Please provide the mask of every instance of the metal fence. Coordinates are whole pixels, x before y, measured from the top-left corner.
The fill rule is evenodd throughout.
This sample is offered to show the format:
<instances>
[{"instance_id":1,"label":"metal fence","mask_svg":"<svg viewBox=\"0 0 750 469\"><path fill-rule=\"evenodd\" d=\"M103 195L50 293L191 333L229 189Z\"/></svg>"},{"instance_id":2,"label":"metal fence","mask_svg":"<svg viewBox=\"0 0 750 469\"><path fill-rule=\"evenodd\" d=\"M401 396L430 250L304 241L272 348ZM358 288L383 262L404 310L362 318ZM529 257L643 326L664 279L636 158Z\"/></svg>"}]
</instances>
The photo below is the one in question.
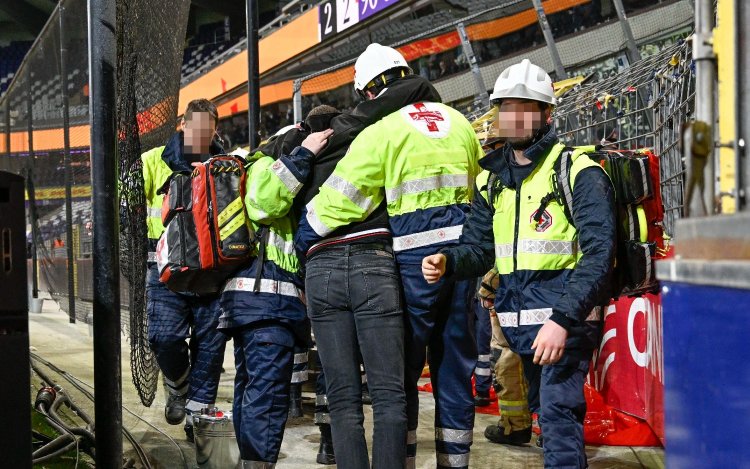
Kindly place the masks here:
<instances>
[{"instance_id":1,"label":"metal fence","mask_svg":"<svg viewBox=\"0 0 750 469\"><path fill-rule=\"evenodd\" d=\"M630 0L607 2L599 1L513 0L458 18L440 10L417 21L427 31L394 41L405 28L396 24L374 25L367 36L343 41L335 46L335 65L305 76L294 82L294 120L299 120L314 106L324 103L343 109L354 107L358 99L352 88L354 61L370 41L379 42L396 47L405 57L415 72L433 81L443 100L465 113L471 113L486 105L487 93L502 70L522 58L527 58L549 71L556 80L578 73L597 74L599 79L617 73L641 57L653 54L665 43L674 43L674 36L684 36L692 27L694 11L690 0Z\"/></svg>"},{"instance_id":2,"label":"metal fence","mask_svg":"<svg viewBox=\"0 0 750 469\"><path fill-rule=\"evenodd\" d=\"M587 85L580 86L561 97L554 115L556 127L563 141L570 145L610 143L620 149L632 149L651 148L660 159L662 195L665 212L664 226L667 233L673 236L675 220L682 216L684 207L684 187L685 171L679 144L684 124L691 120L695 107L695 74L690 45L684 40L658 53L642 60L610 78Z\"/></svg>"}]
</instances>

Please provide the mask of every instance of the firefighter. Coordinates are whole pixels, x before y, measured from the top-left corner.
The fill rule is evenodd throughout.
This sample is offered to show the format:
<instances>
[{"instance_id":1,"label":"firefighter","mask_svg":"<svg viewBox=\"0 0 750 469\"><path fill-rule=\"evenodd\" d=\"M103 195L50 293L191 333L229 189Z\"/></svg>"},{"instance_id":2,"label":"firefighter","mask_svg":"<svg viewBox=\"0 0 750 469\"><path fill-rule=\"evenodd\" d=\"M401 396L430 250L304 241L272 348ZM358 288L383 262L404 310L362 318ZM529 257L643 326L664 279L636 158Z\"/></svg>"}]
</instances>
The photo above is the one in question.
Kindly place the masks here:
<instances>
[{"instance_id":1,"label":"firefighter","mask_svg":"<svg viewBox=\"0 0 750 469\"><path fill-rule=\"evenodd\" d=\"M385 202L398 271L391 274L400 276L405 300L405 385L408 427L406 467L415 467L416 431L419 415L417 384L425 363L426 349L430 348L430 367L436 405L435 434L438 467L468 467L474 417L471 377L477 360L472 321L471 300L475 282L447 279L429 286L420 272L420 259L437 248L457 244L472 195L472 182L478 173L477 161L483 154L474 130L460 113L442 103L439 95L427 80L411 78L400 91L407 100L406 105L369 126L358 135L316 196L309 203L298 233L297 246L304 252L337 229L365 219ZM410 77L411 70L398 50L371 43L355 62L355 89L364 97L377 105L380 94L388 96L400 82ZM374 377L365 357L374 410L378 412ZM332 390L329 385L329 403L334 411ZM337 416L331 415L335 426Z\"/></svg>"},{"instance_id":2,"label":"firefighter","mask_svg":"<svg viewBox=\"0 0 750 469\"><path fill-rule=\"evenodd\" d=\"M586 406L583 388L591 357L599 339L601 306L609 297L609 283L615 251L615 210L612 184L603 169L586 156L582 148L565 154L571 165L563 165L561 156L565 149L551 124L551 107L556 103L551 80L546 72L526 59L504 70L497 80L490 100L498 109L497 128L507 144L480 162L484 170L476 180L477 193L459 245L423 259L423 272L428 282L439 282L444 276L461 277L482 274L495 262L500 277L494 305L502 330L513 350L520 354L529 387L529 404L532 411L539 411L541 429L544 436L544 461L547 468L587 468L583 434L583 422ZM569 176L573 193L558 194L553 180L557 163ZM571 223L557 197L572 200Z\"/></svg>"},{"instance_id":3,"label":"firefighter","mask_svg":"<svg viewBox=\"0 0 750 469\"><path fill-rule=\"evenodd\" d=\"M272 140L248 157L249 168L246 177L245 207L259 238L258 256L226 282L220 298L221 312L218 328L233 338L236 371L233 410L235 431L242 461L243 468L273 468L277 460L288 415L290 391L296 352L310 346L309 322L306 318L302 280L299 275L299 263L293 247L292 239L298 220L291 209L295 196L308 178L311 161L325 144L330 131L309 134L300 128L294 128Z\"/></svg>"},{"instance_id":4,"label":"firefighter","mask_svg":"<svg viewBox=\"0 0 750 469\"><path fill-rule=\"evenodd\" d=\"M497 385L495 386L500 414L499 424L487 426L484 433L486 438L491 441L499 444L520 445L529 443L532 431L531 418L529 411L527 398L528 388L523 372L523 367L520 357L510 349L500 327L494 308L495 293L499 285L499 277L495 267L483 277L477 296L488 311L491 324L491 353L494 358L494 368Z\"/></svg>"},{"instance_id":5,"label":"firefighter","mask_svg":"<svg viewBox=\"0 0 750 469\"><path fill-rule=\"evenodd\" d=\"M149 342L162 372L167 393L165 415L166 422L176 426L184 421L187 438L193 440L191 414L207 407L212 407L215 402L224 354L226 337L217 331L219 312L217 296L197 296L193 294L172 292L160 281L155 258L156 243L164 230L161 218L162 195L156 193L174 171L190 171L192 163L203 161L212 155L224 152L214 137L218 116L215 105L208 100L198 99L188 104L181 122L181 130L173 136L165 146L155 148L141 155L142 170L147 210L147 228L149 241L148 266L146 288ZM185 341L190 338L190 347Z\"/></svg>"}]
</instances>

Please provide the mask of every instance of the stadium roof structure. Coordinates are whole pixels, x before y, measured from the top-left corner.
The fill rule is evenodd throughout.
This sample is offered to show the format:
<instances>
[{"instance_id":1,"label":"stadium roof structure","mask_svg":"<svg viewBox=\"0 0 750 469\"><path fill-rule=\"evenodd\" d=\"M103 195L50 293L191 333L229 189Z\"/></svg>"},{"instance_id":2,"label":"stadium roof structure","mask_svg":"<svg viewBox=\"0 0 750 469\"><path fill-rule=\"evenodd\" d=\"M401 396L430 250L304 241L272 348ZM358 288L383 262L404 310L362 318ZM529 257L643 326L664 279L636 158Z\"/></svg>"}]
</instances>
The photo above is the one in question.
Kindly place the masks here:
<instances>
[{"instance_id":1,"label":"stadium roof structure","mask_svg":"<svg viewBox=\"0 0 750 469\"><path fill-rule=\"evenodd\" d=\"M0 0L0 35L0 40L12 38L15 39L32 39L38 36L55 7L57 2L53 0Z\"/></svg>"}]
</instances>

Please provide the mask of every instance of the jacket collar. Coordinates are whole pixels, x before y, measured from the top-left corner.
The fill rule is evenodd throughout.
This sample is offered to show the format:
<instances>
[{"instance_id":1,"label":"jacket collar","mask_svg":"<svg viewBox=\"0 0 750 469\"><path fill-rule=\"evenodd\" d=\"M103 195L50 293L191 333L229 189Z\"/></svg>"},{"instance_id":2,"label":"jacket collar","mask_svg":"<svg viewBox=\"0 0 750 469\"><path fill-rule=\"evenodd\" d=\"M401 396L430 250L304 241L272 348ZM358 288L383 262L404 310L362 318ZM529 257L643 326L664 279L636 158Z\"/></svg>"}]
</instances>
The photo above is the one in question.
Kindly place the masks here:
<instances>
[{"instance_id":1,"label":"jacket collar","mask_svg":"<svg viewBox=\"0 0 750 469\"><path fill-rule=\"evenodd\" d=\"M513 150L509 143L489 153L483 158L479 162L480 167L497 175L500 181L504 186L508 187L512 186L512 180L510 172L510 159L512 156ZM524 155L532 161L532 173L547 156L558 140L556 133L554 128L550 128L548 132L541 138L524 151Z\"/></svg>"},{"instance_id":2,"label":"jacket collar","mask_svg":"<svg viewBox=\"0 0 750 469\"><path fill-rule=\"evenodd\" d=\"M162 158L169 167L174 171L192 171L191 165L185 160L184 153L184 135L181 131L175 133L170 139L166 145L164 150L162 153ZM224 150L219 144L212 140L209 152L211 156L223 154Z\"/></svg>"}]
</instances>

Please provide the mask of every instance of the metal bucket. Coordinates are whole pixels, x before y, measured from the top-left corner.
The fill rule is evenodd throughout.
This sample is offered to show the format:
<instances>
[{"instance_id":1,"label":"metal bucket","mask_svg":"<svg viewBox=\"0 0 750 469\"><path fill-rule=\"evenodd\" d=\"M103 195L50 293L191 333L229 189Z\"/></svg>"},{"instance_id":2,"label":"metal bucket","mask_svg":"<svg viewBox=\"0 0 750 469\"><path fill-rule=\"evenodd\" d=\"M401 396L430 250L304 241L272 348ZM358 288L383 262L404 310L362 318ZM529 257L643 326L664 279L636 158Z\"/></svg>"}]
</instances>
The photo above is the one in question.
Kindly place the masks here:
<instances>
[{"instance_id":1,"label":"metal bucket","mask_svg":"<svg viewBox=\"0 0 750 469\"><path fill-rule=\"evenodd\" d=\"M216 412L215 415L208 414L194 415L193 420L194 435L196 451L196 460L200 469L231 469L241 467L240 454L234 430L231 412Z\"/></svg>"}]
</instances>

